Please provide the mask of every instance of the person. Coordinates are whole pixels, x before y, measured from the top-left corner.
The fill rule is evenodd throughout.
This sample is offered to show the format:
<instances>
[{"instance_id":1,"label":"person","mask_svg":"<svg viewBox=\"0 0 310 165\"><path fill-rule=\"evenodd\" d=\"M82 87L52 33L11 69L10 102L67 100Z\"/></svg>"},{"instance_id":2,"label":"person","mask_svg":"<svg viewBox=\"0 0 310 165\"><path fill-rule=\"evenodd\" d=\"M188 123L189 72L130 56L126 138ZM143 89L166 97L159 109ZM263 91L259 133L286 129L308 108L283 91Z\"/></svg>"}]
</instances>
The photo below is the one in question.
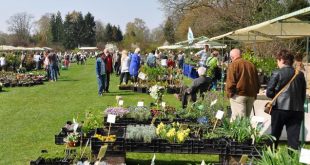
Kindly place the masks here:
<instances>
[{"instance_id":1,"label":"person","mask_svg":"<svg viewBox=\"0 0 310 165\"><path fill-rule=\"evenodd\" d=\"M133 54L131 54L130 60L130 64L129 71L131 78L132 76L133 82L137 82L139 67L140 69L140 58L139 54L140 52L140 48L136 48Z\"/></svg>"},{"instance_id":2,"label":"person","mask_svg":"<svg viewBox=\"0 0 310 165\"><path fill-rule=\"evenodd\" d=\"M232 62L228 68L226 82L226 89L227 95L230 99L231 108L232 112L231 117L231 121L236 119L237 116L245 116L249 117L252 109L253 105L258 93L259 93L260 85L258 77L258 73L256 67L250 62L241 58L241 49L233 49L230 51L230 55Z\"/></svg>"},{"instance_id":3,"label":"person","mask_svg":"<svg viewBox=\"0 0 310 165\"><path fill-rule=\"evenodd\" d=\"M221 70L218 66L218 58L219 52L216 50L212 52L210 58L209 56L207 60L206 61L206 66L208 70L207 71L207 76L211 78L212 78L212 83L211 88L212 90L216 90L217 88L217 81L221 79Z\"/></svg>"},{"instance_id":4,"label":"person","mask_svg":"<svg viewBox=\"0 0 310 165\"><path fill-rule=\"evenodd\" d=\"M185 108L186 108L188 101L188 97L190 94L191 98L191 99L194 103L197 99L197 93L200 92L200 95L203 96L202 94L208 90L212 80L209 77L205 76L206 68L204 67L199 67L197 71L199 76L198 78L194 79L190 88L185 89L182 95L182 107Z\"/></svg>"},{"instance_id":5,"label":"person","mask_svg":"<svg viewBox=\"0 0 310 165\"><path fill-rule=\"evenodd\" d=\"M305 67L302 61L303 56L302 53L298 52L299 53L296 53L295 57L295 61L293 65L294 67L295 68L301 71L305 72Z\"/></svg>"},{"instance_id":6,"label":"person","mask_svg":"<svg viewBox=\"0 0 310 165\"><path fill-rule=\"evenodd\" d=\"M120 80L120 86L124 81L127 85L128 84L129 76L130 76L129 73L129 65L130 63L127 50L123 50L122 52L121 61L121 65L120 69L121 67L120 71L121 69Z\"/></svg>"},{"instance_id":7,"label":"person","mask_svg":"<svg viewBox=\"0 0 310 165\"><path fill-rule=\"evenodd\" d=\"M175 67L175 63L173 59L173 57L169 57L167 63L167 67L170 68L174 68Z\"/></svg>"},{"instance_id":8,"label":"person","mask_svg":"<svg viewBox=\"0 0 310 165\"><path fill-rule=\"evenodd\" d=\"M106 72L105 61L104 63L105 56L104 52L100 52L98 55L98 56L96 60L96 74L98 85L98 95L101 96L102 96L102 95L104 91L105 84Z\"/></svg>"},{"instance_id":9,"label":"person","mask_svg":"<svg viewBox=\"0 0 310 165\"><path fill-rule=\"evenodd\" d=\"M27 66L26 65L26 53L22 52L21 57L21 61L20 68Z\"/></svg>"},{"instance_id":10,"label":"person","mask_svg":"<svg viewBox=\"0 0 310 165\"><path fill-rule=\"evenodd\" d=\"M146 62L147 64L147 66L152 67L156 67L156 63L155 50L154 50L148 54Z\"/></svg>"},{"instance_id":11,"label":"person","mask_svg":"<svg viewBox=\"0 0 310 165\"><path fill-rule=\"evenodd\" d=\"M44 68L46 72L46 75L49 80L51 79L50 72L50 62L48 57L49 57L50 52L51 51L47 50L44 55L44 63L43 61Z\"/></svg>"},{"instance_id":12,"label":"person","mask_svg":"<svg viewBox=\"0 0 310 165\"><path fill-rule=\"evenodd\" d=\"M105 92L109 93L110 76L111 73L113 73L113 62L112 57L108 49L106 48L104 49L105 59L104 59L106 70L106 74L105 85L105 89L104 87Z\"/></svg>"},{"instance_id":13,"label":"person","mask_svg":"<svg viewBox=\"0 0 310 165\"><path fill-rule=\"evenodd\" d=\"M121 56L119 52L117 50L113 55L114 66L115 72L117 76L120 75L121 71L120 69L121 63Z\"/></svg>"},{"instance_id":14,"label":"person","mask_svg":"<svg viewBox=\"0 0 310 165\"><path fill-rule=\"evenodd\" d=\"M196 57L200 57L199 64L199 66L204 66L208 57L209 57L209 45L205 44L205 48L202 50L201 50L195 54Z\"/></svg>"},{"instance_id":15,"label":"person","mask_svg":"<svg viewBox=\"0 0 310 165\"><path fill-rule=\"evenodd\" d=\"M184 59L184 53L181 51L179 51L179 53L177 57L178 64L178 68L181 69L183 69Z\"/></svg>"},{"instance_id":16,"label":"person","mask_svg":"<svg viewBox=\"0 0 310 165\"><path fill-rule=\"evenodd\" d=\"M36 70L37 70L41 69L40 65L41 55L40 56L39 52L36 52L33 58L34 63L35 61L36 66Z\"/></svg>"},{"instance_id":17,"label":"person","mask_svg":"<svg viewBox=\"0 0 310 165\"><path fill-rule=\"evenodd\" d=\"M1 58L0 56L0 71L6 71L6 63L5 54L2 54Z\"/></svg>"},{"instance_id":18,"label":"person","mask_svg":"<svg viewBox=\"0 0 310 165\"><path fill-rule=\"evenodd\" d=\"M55 53L50 53L48 56L49 64L50 80L54 82L56 82L58 79L58 70L57 57Z\"/></svg>"},{"instance_id":19,"label":"person","mask_svg":"<svg viewBox=\"0 0 310 165\"><path fill-rule=\"evenodd\" d=\"M282 131L284 125L286 126L288 142L289 147L297 150L299 147L299 139L301 124L304 118L304 105L306 97L306 81L303 72L297 70L297 75L292 81L289 85L276 99L273 105L271 115L271 135L276 138L275 147L277 147ZM295 74L295 70L292 66L294 61L294 56L289 50L284 49L279 51L276 55L277 64L279 69L274 71L273 72L267 86L266 93L266 97L272 98L290 81Z\"/></svg>"}]
</instances>

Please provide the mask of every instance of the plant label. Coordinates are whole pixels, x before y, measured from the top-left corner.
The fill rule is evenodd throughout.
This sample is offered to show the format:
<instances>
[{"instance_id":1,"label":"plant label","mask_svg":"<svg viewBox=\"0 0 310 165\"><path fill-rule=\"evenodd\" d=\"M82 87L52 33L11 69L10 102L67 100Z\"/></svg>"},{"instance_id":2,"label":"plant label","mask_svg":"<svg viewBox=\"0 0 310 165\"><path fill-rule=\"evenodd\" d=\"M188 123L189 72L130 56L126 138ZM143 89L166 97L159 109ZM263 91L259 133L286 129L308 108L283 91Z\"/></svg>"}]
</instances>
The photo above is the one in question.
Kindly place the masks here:
<instances>
[{"instance_id":1,"label":"plant label","mask_svg":"<svg viewBox=\"0 0 310 165\"><path fill-rule=\"evenodd\" d=\"M310 150L308 149L306 149L302 148L301 150L299 162L301 163L310 164Z\"/></svg>"},{"instance_id":2,"label":"plant label","mask_svg":"<svg viewBox=\"0 0 310 165\"><path fill-rule=\"evenodd\" d=\"M223 118L224 112L225 111L218 110L216 114L216 118L220 120L221 119Z\"/></svg>"},{"instance_id":3,"label":"plant label","mask_svg":"<svg viewBox=\"0 0 310 165\"><path fill-rule=\"evenodd\" d=\"M214 106L217 102L217 99L215 99L215 100L211 102L210 107Z\"/></svg>"},{"instance_id":4,"label":"plant label","mask_svg":"<svg viewBox=\"0 0 310 165\"><path fill-rule=\"evenodd\" d=\"M164 109L166 106L166 102L162 102L161 104Z\"/></svg>"},{"instance_id":5,"label":"plant label","mask_svg":"<svg viewBox=\"0 0 310 165\"><path fill-rule=\"evenodd\" d=\"M161 59L161 65L163 66L167 66L167 59Z\"/></svg>"},{"instance_id":6,"label":"plant label","mask_svg":"<svg viewBox=\"0 0 310 165\"><path fill-rule=\"evenodd\" d=\"M118 104L120 105L118 106L123 106L124 102L123 100L119 100Z\"/></svg>"},{"instance_id":7,"label":"plant label","mask_svg":"<svg viewBox=\"0 0 310 165\"><path fill-rule=\"evenodd\" d=\"M239 162L241 164L246 164L246 163L248 159L248 155L242 155L242 156Z\"/></svg>"},{"instance_id":8,"label":"plant label","mask_svg":"<svg viewBox=\"0 0 310 165\"><path fill-rule=\"evenodd\" d=\"M202 160L201 165L206 165L206 164L204 160Z\"/></svg>"},{"instance_id":9,"label":"plant label","mask_svg":"<svg viewBox=\"0 0 310 165\"><path fill-rule=\"evenodd\" d=\"M116 117L116 115L108 114L107 121L109 123L115 123Z\"/></svg>"},{"instance_id":10,"label":"plant label","mask_svg":"<svg viewBox=\"0 0 310 165\"><path fill-rule=\"evenodd\" d=\"M144 106L144 102L143 101L139 101L137 105L139 107L143 107Z\"/></svg>"},{"instance_id":11,"label":"plant label","mask_svg":"<svg viewBox=\"0 0 310 165\"><path fill-rule=\"evenodd\" d=\"M142 79L140 80L145 80L146 78L146 74L142 72L141 71L138 75L138 78Z\"/></svg>"}]
</instances>

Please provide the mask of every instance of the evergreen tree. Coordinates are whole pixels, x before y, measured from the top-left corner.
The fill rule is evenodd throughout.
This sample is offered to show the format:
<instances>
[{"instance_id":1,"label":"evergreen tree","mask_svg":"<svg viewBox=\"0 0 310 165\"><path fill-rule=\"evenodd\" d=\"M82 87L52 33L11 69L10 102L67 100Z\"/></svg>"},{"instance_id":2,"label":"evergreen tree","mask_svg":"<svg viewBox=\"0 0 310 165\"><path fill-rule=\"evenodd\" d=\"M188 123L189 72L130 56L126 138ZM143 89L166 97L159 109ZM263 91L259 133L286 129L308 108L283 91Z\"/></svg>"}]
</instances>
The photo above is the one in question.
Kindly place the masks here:
<instances>
[{"instance_id":1,"label":"evergreen tree","mask_svg":"<svg viewBox=\"0 0 310 165\"><path fill-rule=\"evenodd\" d=\"M112 27L110 23L109 23L106 25L104 37L105 42L112 42L113 40L113 31Z\"/></svg>"},{"instance_id":2,"label":"evergreen tree","mask_svg":"<svg viewBox=\"0 0 310 165\"><path fill-rule=\"evenodd\" d=\"M173 21L171 17L168 17L167 21L166 22L163 31L164 29L164 35L166 40L170 43L174 43L175 41L175 32L174 25Z\"/></svg>"},{"instance_id":3,"label":"evergreen tree","mask_svg":"<svg viewBox=\"0 0 310 165\"><path fill-rule=\"evenodd\" d=\"M57 31L55 30L57 30L56 25L56 21L55 14L52 14L50 19L50 23L52 36L52 41L55 42L56 42L56 37L57 39L56 35Z\"/></svg>"},{"instance_id":4,"label":"evergreen tree","mask_svg":"<svg viewBox=\"0 0 310 165\"><path fill-rule=\"evenodd\" d=\"M116 39L115 37L116 42L121 42L123 39L123 35L121 30L119 26L117 28L116 35Z\"/></svg>"},{"instance_id":5,"label":"evergreen tree","mask_svg":"<svg viewBox=\"0 0 310 165\"><path fill-rule=\"evenodd\" d=\"M85 28L84 20L82 15L81 12L79 12L73 11L73 12L66 15L66 18L64 24L64 41L63 43L66 49L72 49L81 46L82 43L83 45L83 35Z\"/></svg>"},{"instance_id":6,"label":"evergreen tree","mask_svg":"<svg viewBox=\"0 0 310 165\"><path fill-rule=\"evenodd\" d=\"M56 42L62 42L64 33L64 30L62 17L60 12L58 10L55 21L56 27L56 32L55 36L56 38Z\"/></svg>"},{"instance_id":7,"label":"evergreen tree","mask_svg":"<svg viewBox=\"0 0 310 165\"><path fill-rule=\"evenodd\" d=\"M96 24L94 20L94 18L91 14L91 13L88 12L85 16L84 18L85 28L83 35L83 44L85 45L94 46L96 41Z\"/></svg>"}]
</instances>

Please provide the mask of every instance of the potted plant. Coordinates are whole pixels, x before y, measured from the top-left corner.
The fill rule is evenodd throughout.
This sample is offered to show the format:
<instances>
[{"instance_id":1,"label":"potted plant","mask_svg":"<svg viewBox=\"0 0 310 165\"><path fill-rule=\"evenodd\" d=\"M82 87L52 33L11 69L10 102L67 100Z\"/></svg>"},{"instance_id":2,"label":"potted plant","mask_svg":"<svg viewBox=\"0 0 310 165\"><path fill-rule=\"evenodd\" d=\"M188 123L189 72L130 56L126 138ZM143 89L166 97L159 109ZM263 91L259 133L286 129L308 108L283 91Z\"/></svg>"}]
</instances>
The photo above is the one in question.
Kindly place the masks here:
<instances>
[{"instance_id":1,"label":"potted plant","mask_svg":"<svg viewBox=\"0 0 310 165\"><path fill-rule=\"evenodd\" d=\"M69 133L67 136L67 137L64 138L64 141L68 147L73 147L77 146L78 141L79 143L80 134L76 132L71 132L73 133Z\"/></svg>"}]
</instances>

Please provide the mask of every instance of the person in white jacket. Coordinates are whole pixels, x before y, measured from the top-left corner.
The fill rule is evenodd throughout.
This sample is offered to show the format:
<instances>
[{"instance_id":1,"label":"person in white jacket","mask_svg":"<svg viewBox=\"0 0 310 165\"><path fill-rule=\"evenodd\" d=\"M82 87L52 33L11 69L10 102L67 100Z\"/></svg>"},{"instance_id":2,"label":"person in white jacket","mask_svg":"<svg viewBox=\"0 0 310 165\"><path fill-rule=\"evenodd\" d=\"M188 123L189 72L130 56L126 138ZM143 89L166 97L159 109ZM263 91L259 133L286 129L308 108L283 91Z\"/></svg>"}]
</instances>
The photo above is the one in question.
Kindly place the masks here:
<instances>
[{"instance_id":1,"label":"person in white jacket","mask_svg":"<svg viewBox=\"0 0 310 165\"><path fill-rule=\"evenodd\" d=\"M121 85L124 81L127 85L128 84L129 76L130 78L129 70L130 60L128 56L128 52L127 50L123 50L122 52L121 61L121 70L120 79L120 83Z\"/></svg>"}]
</instances>

